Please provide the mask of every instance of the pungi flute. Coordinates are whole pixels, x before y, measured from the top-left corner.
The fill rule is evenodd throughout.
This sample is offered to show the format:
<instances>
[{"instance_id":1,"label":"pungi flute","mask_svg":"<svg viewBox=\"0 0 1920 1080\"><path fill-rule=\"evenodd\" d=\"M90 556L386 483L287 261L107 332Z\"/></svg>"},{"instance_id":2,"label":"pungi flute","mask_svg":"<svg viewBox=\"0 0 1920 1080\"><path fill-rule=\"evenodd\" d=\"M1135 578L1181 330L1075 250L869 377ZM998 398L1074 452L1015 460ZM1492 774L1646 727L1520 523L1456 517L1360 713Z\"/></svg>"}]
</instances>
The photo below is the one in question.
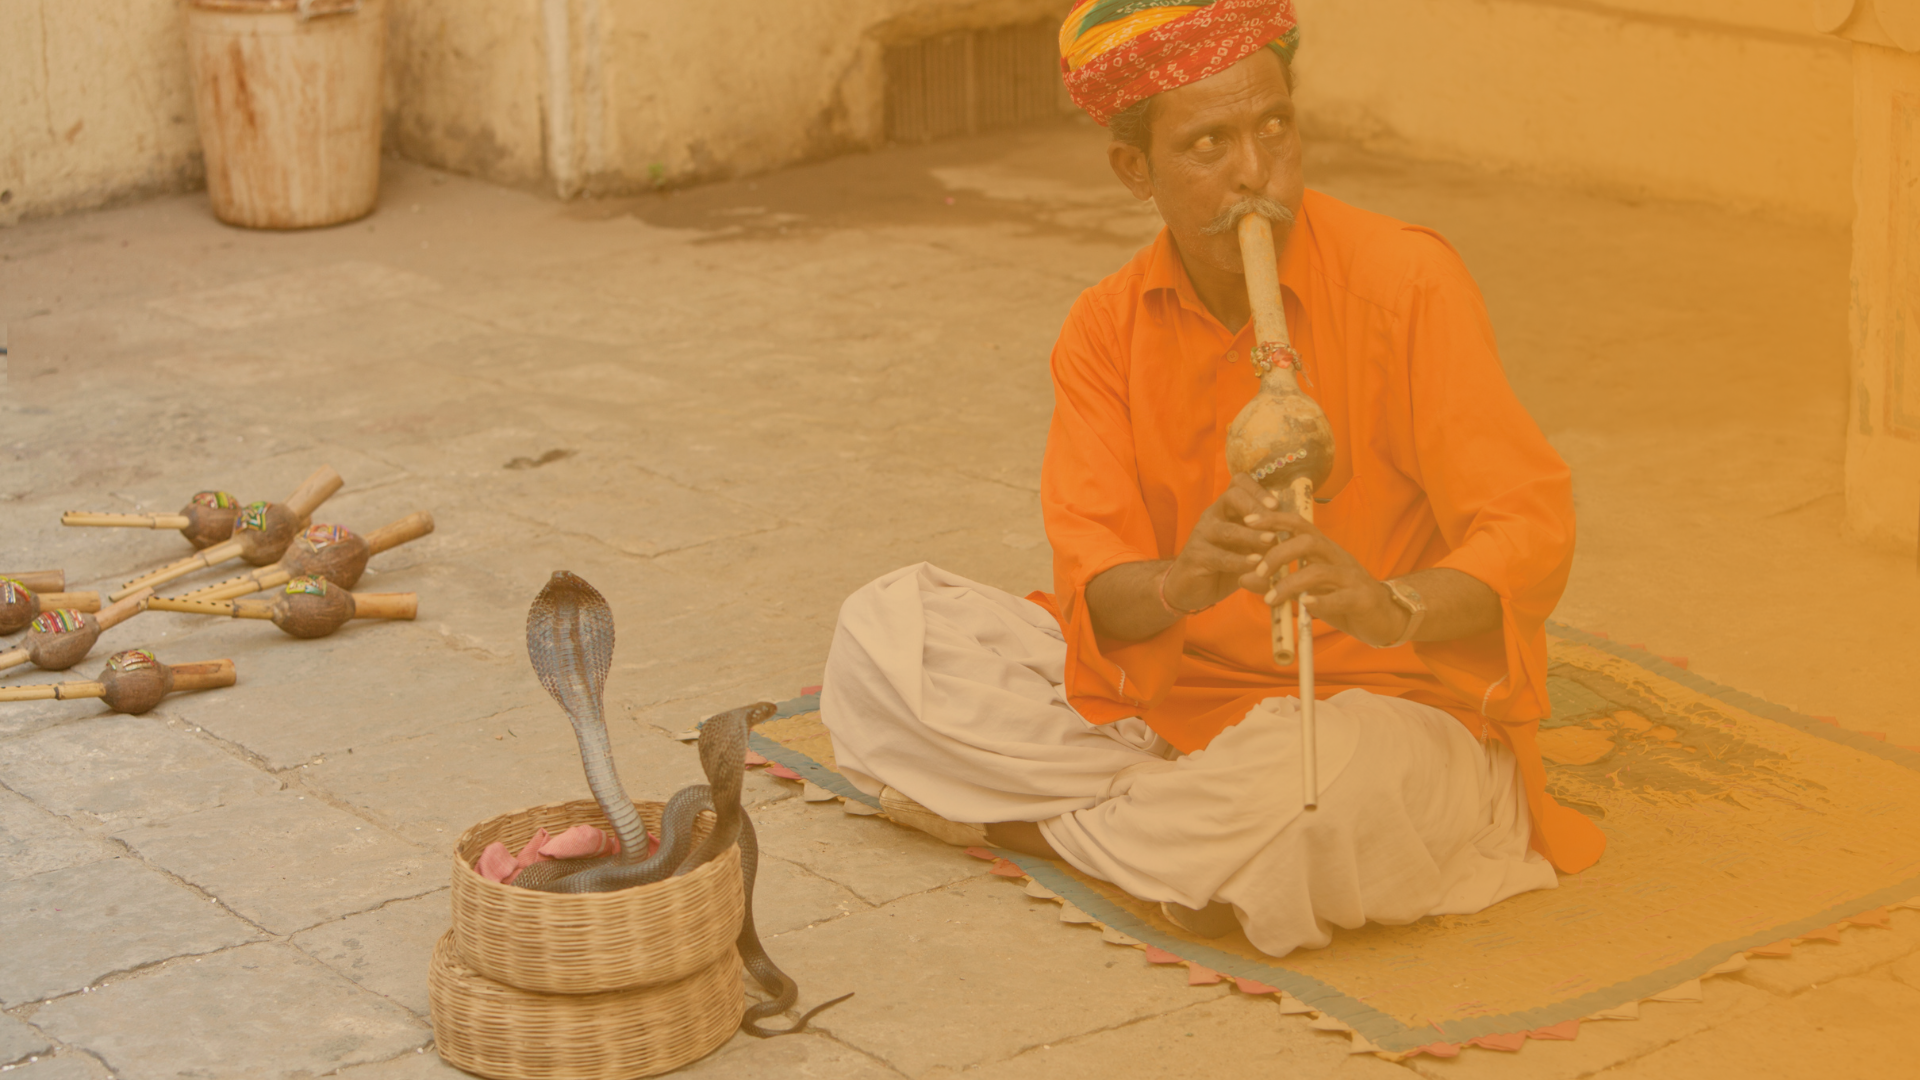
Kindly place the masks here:
<instances>
[{"instance_id":1,"label":"pungi flute","mask_svg":"<svg viewBox=\"0 0 1920 1080\"><path fill-rule=\"evenodd\" d=\"M252 565L266 565L278 560L308 521L313 511L343 485L342 479L330 466L321 466L283 503L255 502L240 509L231 538L124 584L108 597L117 601L142 588L158 586L199 569L240 557Z\"/></svg>"},{"instance_id":2,"label":"pungi flute","mask_svg":"<svg viewBox=\"0 0 1920 1080\"><path fill-rule=\"evenodd\" d=\"M1279 499L1281 510L1289 510L1312 522L1314 491L1332 473L1334 446L1330 425L1321 406L1300 389L1295 373L1302 363L1290 340L1279 283L1271 223L1259 214L1248 214L1239 223L1238 234L1256 339L1251 359L1261 378L1260 389L1232 422L1225 442L1230 473L1246 473ZM1303 805L1310 810L1317 806L1318 793L1311 616L1304 605L1289 601L1274 609L1272 624L1273 654L1276 664L1298 663Z\"/></svg>"}]
</instances>

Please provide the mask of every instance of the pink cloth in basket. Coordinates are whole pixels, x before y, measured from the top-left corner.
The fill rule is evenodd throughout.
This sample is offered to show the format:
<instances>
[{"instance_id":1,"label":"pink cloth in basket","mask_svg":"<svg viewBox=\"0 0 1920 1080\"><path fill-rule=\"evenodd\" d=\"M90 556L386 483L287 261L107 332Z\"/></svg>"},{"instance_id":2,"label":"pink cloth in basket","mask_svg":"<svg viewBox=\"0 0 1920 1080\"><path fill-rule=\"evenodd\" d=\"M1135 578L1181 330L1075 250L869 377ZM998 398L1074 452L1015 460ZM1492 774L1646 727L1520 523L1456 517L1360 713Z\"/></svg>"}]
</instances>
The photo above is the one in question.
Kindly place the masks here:
<instances>
[{"instance_id":1,"label":"pink cloth in basket","mask_svg":"<svg viewBox=\"0 0 1920 1080\"><path fill-rule=\"evenodd\" d=\"M476 861L475 870L484 877L495 882L510 883L520 870L536 863L558 859L609 856L621 850L618 838L593 826L583 824L571 827L557 836L550 836L545 829L539 829L516 856L510 853L504 843L496 842L487 846ZM658 839L648 834L648 855L658 850Z\"/></svg>"}]
</instances>

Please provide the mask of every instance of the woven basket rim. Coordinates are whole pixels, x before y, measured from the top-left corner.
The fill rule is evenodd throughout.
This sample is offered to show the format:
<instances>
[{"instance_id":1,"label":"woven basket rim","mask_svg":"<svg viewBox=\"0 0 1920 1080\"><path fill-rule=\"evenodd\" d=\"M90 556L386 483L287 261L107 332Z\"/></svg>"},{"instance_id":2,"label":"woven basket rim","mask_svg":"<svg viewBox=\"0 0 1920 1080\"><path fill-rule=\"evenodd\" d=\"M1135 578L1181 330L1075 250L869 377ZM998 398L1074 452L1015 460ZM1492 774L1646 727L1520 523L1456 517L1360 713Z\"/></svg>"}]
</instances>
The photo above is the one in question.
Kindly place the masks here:
<instances>
[{"instance_id":1,"label":"woven basket rim","mask_svg":"<svg viewBox=\"0 0 1920 1080\"><path fill-rule=\"evenodd\" d=\"M486 819L471 826L456 839L452 856L456 873L471 877L471 884L504 900L507 896L530 896L579 904L618 903L639 891L663 887L676 881L689 882L697 877L719 872L729 861L724 858L728 850L739 849L737 842L697 868L678 878L672 877L648 884L604 892L578 893L553 893L496 882L481 876L473 864L480 853L469 856L465 853L480 831L499 822L548 810L559 811L588 807L604 821L604 816L596 800L586 799L536 804ZM636 806L665 804L658 800L636 800Z\"/></svg>"}]
</instances>

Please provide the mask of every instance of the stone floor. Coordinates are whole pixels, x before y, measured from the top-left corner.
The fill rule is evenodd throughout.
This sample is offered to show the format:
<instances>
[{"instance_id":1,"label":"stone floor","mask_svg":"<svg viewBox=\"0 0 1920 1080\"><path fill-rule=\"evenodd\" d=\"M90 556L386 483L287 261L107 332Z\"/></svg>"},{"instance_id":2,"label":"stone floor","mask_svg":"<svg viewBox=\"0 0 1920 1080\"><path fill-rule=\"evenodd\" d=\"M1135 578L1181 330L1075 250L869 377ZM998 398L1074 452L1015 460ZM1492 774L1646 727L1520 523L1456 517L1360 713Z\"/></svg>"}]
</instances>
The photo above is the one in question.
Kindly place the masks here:
<instances>
[{"instance_id":1,"label":"stone floor","mask_svg":"<svg viewBox=\"0 0 1920 1080\"><path fill-rule=\"evenodd\" d=\"M424 981L428 948L447 923L448 843L469 824L512 808L586 793L567 724L530 674L521 641L525 606L552 569L576 570L609 595L621 629L608 703L622 776L636 794L663 795L699 777L694 751L668 737L709 711L816 683L839 598L878 573L921 558L1019 592L1048 583L1036 482L1050 400L1045 354L1070 300L1152 235L1153 219L1106 178L1097 132L1069 125L861 156L671 195L568 205L390 161L379 213L353 226L293 235L247 233L215 224L198 194L0 229L0 319L11 347L0 392L0 567L65 566L75 587L110 586L186 549L170 534L59 528L62 509L171 511L199 487L277 499L323 461L348 483L317 517L366 530L419 508L434 512L434 535L378 558L361 589L420 593L418 622L354 625L327 640L297 642L262 624L150 612L109 633L101 650L151 645L170 663L231 656L242 681L130 719L81 701L0 706L0 1068L21 1079L340 1076L364 1080L456 1075L433 1055ZM1841 431L1846 411L1846 234L1677 206L1626 204L1319 146L1309 157L1316 187L1447 232L1482 281L1517 389L1576 472L1582 546L1560 619L1689 659L1694 671L1902 743L1920 744L1911 614L1920 600L1913 555L1856 544L1839 527ZM946 1076L1610 1077L1895 1075L1920 1053L1920 914L1706 984L1703 1002L1645 1005L1640 1021L1589 1024L1579 1041L1389 1065L1262 1002L1185 980L1070 925L955 850L756 776L748 789L767 855L756 906L771 950L813 1001L857 990L803 1038L734 1041L686 1074L728 1078Z\"/></svg>"}]
</instances>

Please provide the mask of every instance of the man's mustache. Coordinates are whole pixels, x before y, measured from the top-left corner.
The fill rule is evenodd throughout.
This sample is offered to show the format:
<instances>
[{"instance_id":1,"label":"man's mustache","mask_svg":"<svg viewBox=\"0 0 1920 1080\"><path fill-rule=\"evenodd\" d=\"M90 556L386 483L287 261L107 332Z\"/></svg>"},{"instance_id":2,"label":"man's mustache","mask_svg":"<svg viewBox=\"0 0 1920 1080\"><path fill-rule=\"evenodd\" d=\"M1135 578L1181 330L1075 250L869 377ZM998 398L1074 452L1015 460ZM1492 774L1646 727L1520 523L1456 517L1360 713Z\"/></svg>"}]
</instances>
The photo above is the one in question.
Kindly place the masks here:
<instances>
[{"instance_id":1,"label":"man's mustache","mask_svg":"<svg viewBox=\"0 0 1920 1080\"><path fill-rule=\"evenodd\" d=\"M1249 214L1257 214L1275 223L1282 228L1290 227L1294 223L1295 214L1283 205L1261 196L1252 196L1241 200L1232 206L1227 208L1201 230L1205 235L1222 235L1236 230L1240 221Z\"/></svg>"}]
</instances>

